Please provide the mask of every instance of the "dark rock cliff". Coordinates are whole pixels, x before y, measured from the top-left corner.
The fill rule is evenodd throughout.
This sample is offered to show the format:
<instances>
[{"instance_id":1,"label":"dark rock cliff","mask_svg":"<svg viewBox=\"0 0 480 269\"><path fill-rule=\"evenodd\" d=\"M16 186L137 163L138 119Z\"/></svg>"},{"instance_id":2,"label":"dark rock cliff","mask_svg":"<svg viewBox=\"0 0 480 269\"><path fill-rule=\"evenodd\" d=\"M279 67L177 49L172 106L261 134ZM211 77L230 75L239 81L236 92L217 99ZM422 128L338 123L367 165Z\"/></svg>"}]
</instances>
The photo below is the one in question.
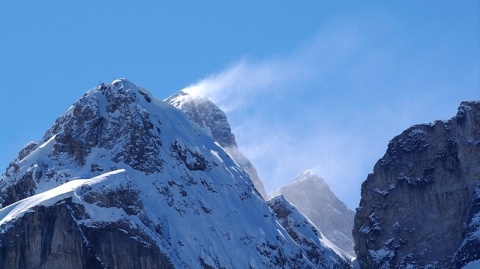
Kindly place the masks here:
<instances>
[{"instance_id":1,"label":"dark rock cliff","mask_svg":"<svg viewBox=\"0 0 480 269\"><path fill-rule=\"evenodd\" d=\"M439 121L429 124L415 125L390 141L386 154L375 164L373 172L362 185L360 205L356 213L353 234L355 242L355 251L362 268L422 268L429 266L436 268L459 268L470 261L478 259L480 244L479 238L474 236L480 226L477 220L479 212L477 186L480 180L480 102L462 102L455 117L447 121Z\"/></svg>"},{"instance_id":2,"label":"dark rock cliff","mask_svg":"<svg viewBox=\"0 0 480 269\"><path fill-rule=\"evenodd\" d=\"M84 218L86 214L83 207L71 202L71 198L59 202L55 205L50 207L38 206L31 212L26 214L15 223L13 228L0 227L2 234L0 238L0 268L87 268L174 268L169 260L155 245L148 237L130 229L128 223L107 223L93 227L78 224L78 221Z\"/></svg>"}]
</instances>

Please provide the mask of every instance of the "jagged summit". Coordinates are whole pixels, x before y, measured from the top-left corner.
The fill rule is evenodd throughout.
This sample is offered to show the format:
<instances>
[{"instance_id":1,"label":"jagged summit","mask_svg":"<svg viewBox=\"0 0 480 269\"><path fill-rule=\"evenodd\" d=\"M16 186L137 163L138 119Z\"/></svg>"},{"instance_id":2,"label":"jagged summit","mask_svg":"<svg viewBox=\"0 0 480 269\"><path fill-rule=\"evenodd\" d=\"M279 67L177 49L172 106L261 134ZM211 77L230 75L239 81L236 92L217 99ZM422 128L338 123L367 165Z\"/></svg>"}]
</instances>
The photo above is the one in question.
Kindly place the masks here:
<instances>
[{"instance_id":1,"label":"jagged summit","mask_svg":"<svg viewBox=\"0 0 480 269\"><path fill-rule=\"evenodd\" d=\"M188 118L200 128L212 135L213 138L244 168L252 180L254 185L264 199L268 199L263 183L260 179L255 168L250 161L239 149L229 123L225 114L218 106L208 99L202 97L197 94L193 95L184 90L183 90L166 99L166 101L186 114Z\"/></svg>"},{"instance_id":2,"label":"jagged summit","mask_svg":"<svg viewBox=\"0 0 480 269\"><path fill-rule=\"evenodd\" d=\"M280 188L273 193L272 196L282 194L318 227L321 232L333 243L354 257L353 246L353 239L351 232L353 226L354 212L346 207L344 203L338 199L330 189L326 182L311 170L307 170L295 178L292 182Z\"/></svg>"},{"instance_id":3,"label":"jagged summit","mask_svg":"<svg viewBox=\"0 0 480 269\"><path fill-rule=\"evenodd\" d=\"M313 171L309 169L310 170L305 170L305 171L294 178L293 182L297 181L306 180L307 180L318 177Z\"/></svg>"},{"instance_id":4,"label":"jagged summit","mask_svg":"<svg viewBox=\"0 0 480 269\"><path fill-rule=\"evenodd\" d=\"M8 166L0 181L0 268L249 268L315 268L313 263L279 223L275 215L259 195L245 171L211 136L202 130L180 111L167 103L154 98L149 92L123 78L109 83L102 84L89 91L58 118L40 141L28 144Z\"/></svg>"},{"instance_id":5,"label":"jagged summit","mask_svg":"<svg viewBox=\"0 0 480 269\"><path fill-rule=\"evenodd\" d=\"M305 171L298 175L288 184L286 185L291 185L303 182L310 182L313 184L319 184L323 187L330 189L330 188L323 178L320 177L316 174L315 174L313 170L305 170Z\"/></svg>"},{"instance_id":6,"label":"jagged summit","mask_svg":"<svg viewBox=\"0 0 480 269\"><path fill-rule=\"evenodd\" d=\"M224 112L219 107L209 100L198 96L193 96L183 90L164 100L183 112L196 124L212 136L223 148L233 147L237 147L234 134L232 133L230 125Z\"/></svg>"}]
</instances>

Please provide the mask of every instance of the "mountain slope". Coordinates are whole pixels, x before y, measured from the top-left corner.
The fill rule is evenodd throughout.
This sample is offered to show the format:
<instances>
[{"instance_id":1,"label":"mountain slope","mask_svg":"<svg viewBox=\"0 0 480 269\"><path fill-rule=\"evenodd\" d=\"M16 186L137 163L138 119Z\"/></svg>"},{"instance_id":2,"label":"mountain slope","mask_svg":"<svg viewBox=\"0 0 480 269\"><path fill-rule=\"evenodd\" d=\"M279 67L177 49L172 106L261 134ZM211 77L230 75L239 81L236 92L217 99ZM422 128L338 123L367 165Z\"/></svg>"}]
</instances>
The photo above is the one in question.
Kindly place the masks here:
<instances>
[{"instance_id":1,"label":"mountain slope","mask_svg":"<svg viewBox=\"0 0 480 269\"><path fill-rule=\"evenodd\" d=\"M323 236L321 232L294 206L282 195L278 195L271 198L268 203L283 226L289 234L296 242L312 263L319 268L348 268L352 266L346 261L352 259L352 257L345 253ZM338 259L338 255L344 258L344 260Z\"/></svg>"},{"instance_id":2,"label":"mountain slope","mask_svg":"<svg viewBox=\"0 0 480 269\"><path fill-rule=\"evenodd\" d=\"M193 96L184 91L181 91L165 100L175 107L179 109L186 114L189 119L212 136L245 170L250 177L254 185L264 199L268 199L263 183L260 179L255 168L249 160L243 154L239 149L229 123L225 114L220 108L211 101L198 96Z\"/></svg>"},{"instance_id":3,"label":"mountain slope","mask_svg":"<svg viewBox=\"0 0 480 269\"><path fill-rule=\"evenodd\" d=\"M255 189L247 174L212 138L194 124L180 111L166 103L153 98L149 92L123 78L108 84L102 84L88 92L62 115L46 133L42 141L28 144L7 168L0 181L0 254L0 267L9 268L59 267L66 268L310 268L314 266L280 224L274 214Z\"/></svg>"},{"instance_id":4,"label":"mountain slope","mask_svg":"<svg viewBox=\"0 0 480 269\"><path fill-rule=\"evenodd\" d=\"M354 212L346 207L344 203L340 201L330 189L326 182L321 178L309 171L306 171L294 179L292 183L282 187L274 192L274 195L278 194L282 194L315 224L326 237L333 243L350 254L354 256L353 247L353 238L351 234L353 227Z\"/></svg>"},{"instance_id":5,"label":"mountain slope","mask_svg":"<svg viewBox=\"0 0 480 269\"><path fill-rule=\"evenodd\" d=\"M363 268L422 268L429 266L436 268L458 268L472 261L479 259L480 240L478 235L480 231L479 218L480 214L479 199L480 165L480 102L462 102L455 117L447 121L436 121L430 124L415 125L390 141L386 153L375 165L374 170L362 185L361 201L356 213L353 235L355 240L355 251Z\"/></svg>"}]
</instances>

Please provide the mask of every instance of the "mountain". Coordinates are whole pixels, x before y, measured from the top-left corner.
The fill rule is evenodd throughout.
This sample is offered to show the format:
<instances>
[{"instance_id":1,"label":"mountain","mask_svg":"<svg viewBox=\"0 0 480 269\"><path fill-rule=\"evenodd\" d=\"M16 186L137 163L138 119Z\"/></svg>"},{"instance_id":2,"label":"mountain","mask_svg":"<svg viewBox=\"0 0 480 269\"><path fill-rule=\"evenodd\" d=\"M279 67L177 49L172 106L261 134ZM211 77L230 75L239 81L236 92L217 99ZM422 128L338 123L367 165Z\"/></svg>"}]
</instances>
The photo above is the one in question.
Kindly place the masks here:
<instances>
[{"instance_id":1,"label":"mountain","mask_svg":"<svg viewBox=\"0 0 480 269\"><path fill-rule=\"evenodd\" d=\"M447 121L436 121L430 124L415 125L394 138L389 143L385 154L375 165L373 171L362 184L360 205L356 212L353 234L355 242L355 251L362 268L459 268L480 258L480 101L461 102L456 116Z\"/></svg>"},{"instance_id":2,"label":"mountain","mask_svg":"<svg viewBox=\"0 0 480 269\"><path fill-rule=\"evenodd\" d=\"M200 128L204 130L212 136L245 170L250 177L254 185L264 199L268 199L263 183L260 179L255 168L249 160L243 154L239 149L229 123L225 114L218 106L211 101L196 95L191 95L185 91L181 91L164 100L166 101L186 114L188 118Z\"/></svg>"},{"instance_id":3,"label":"mountain","mask_svg":"<svg viewBox=\"0 0 480 269\"><path fill-rule=\"evenodd\" d=\"M7 168L0 181L0 268L314 268L323 265L310 257L289 234L257 191L242 167L207 133L189 120L182 112L165 102L156 99L145 89L137 86L124 78L106 84L102 84L89 91L58 118L40 141L27 144ZM323 248L316 250L318 260L330 260L337 259L340 268L347 268L351 265L343 257Z\"/></svg>"},{"instance_id":4,"label":"mountain","mask_svg":"<svg viewBox=\"0 0 480 269\"><path fill-rule=\"evenodd\" d=\"M273 209L274 213L288 233L296 242L303 251L311 262L318 268L347 268L350 266L347 260L352 260L351 256L340 249L323 236L323 235L308 218L307 218L281 194L271 198L268 202L269 206ZM344 258L343 260L336 257L340 256Z\"/></svg>"},{"instance_id":5,"label":"mountain","mask_svg":"<svg viewBox=\"0 0 480 269\"><path fill-rule=\"evenodd\" d=\"M354 257L353 247L354 245L351 232L353 228L354 212L346 207L346 205L336 197L324 180L316 175L312 172L307 170L302 174L296 177L293 182L276 190L273 195L282 194L306 216L310 219L315 226L319 228L326 238L339 247Z\"/></svg>"}]
</instances>

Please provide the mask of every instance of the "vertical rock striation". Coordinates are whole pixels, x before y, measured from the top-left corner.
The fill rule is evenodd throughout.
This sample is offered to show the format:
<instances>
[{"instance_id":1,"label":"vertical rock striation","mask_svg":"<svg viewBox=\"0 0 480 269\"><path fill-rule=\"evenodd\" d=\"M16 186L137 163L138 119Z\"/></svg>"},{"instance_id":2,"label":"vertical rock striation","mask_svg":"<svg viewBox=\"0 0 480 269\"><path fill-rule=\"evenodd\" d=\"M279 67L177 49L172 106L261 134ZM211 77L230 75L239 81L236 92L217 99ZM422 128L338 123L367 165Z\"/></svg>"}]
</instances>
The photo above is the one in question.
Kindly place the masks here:
<instances>
[{"instance_id":1,"label":"vertical rock striation","mask_svg":"<svg viewBox=\"0 0 480 269\"><path fill-rule=\"evenodd\" d=\"M436 121L430 124L415 125L390 141L385 155L375 164L373 172L362 185L360 205L356 213L353 234L355 242L355 251L362 268L423 268L429 266L433 268L459 268L470 261L478 259L480 225L478 221L480 214L478 185L480 180L480 102L462 102L455 117L447 121Z\"/></svg>"}]
</instances>

